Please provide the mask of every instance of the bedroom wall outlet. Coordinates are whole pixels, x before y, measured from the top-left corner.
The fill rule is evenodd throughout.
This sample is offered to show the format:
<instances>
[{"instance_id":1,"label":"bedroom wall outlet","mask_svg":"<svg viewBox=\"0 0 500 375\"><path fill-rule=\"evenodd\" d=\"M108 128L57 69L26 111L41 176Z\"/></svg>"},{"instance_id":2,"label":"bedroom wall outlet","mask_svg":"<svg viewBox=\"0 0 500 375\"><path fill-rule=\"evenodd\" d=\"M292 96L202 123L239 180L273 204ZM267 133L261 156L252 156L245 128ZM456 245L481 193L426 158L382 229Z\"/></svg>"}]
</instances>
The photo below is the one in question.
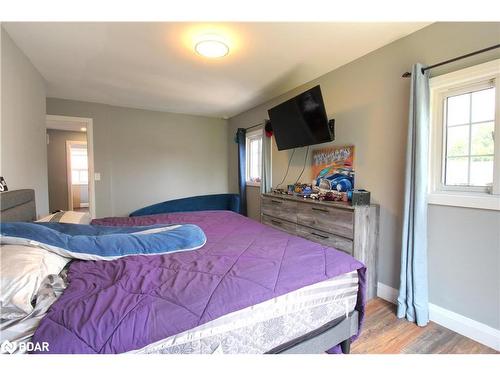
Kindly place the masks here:
<instances>
[{"instance_id":1,"label":"bedroom wall outlet","mask_svg":"<svg viewBox=\"0 0 500 375\"><path fill-rule=\"evenodd\" d=\"M100 181L101 179L101 177L100 173L94 173L94 180L96 181Z\"/></svg>"}]
</instances>

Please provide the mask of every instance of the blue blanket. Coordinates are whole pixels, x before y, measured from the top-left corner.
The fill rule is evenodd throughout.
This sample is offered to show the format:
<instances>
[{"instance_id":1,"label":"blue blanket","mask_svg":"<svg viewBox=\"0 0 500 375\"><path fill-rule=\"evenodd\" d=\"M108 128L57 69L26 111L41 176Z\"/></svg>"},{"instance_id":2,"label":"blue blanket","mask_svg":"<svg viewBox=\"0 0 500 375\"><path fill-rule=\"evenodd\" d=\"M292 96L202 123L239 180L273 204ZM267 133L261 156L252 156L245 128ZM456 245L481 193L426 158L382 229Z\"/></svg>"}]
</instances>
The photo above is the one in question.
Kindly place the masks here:
<instances>
[{"instance_id":1,"label":"blue blanket","mask_svg":"<svg viewBox=\"0 0 500 375\"><path fill-rule=\"evenodd\" d=\"M198 226L190 224L176 225L162 225L131 227L124 227L98 226L60 223L0 223L1 244L12 244L37 246L53 252L65 257L87 260L110 260L133 255L154 255L199 249L206 243L206 237L204 233Z\"/></svg>"}]
</instances>

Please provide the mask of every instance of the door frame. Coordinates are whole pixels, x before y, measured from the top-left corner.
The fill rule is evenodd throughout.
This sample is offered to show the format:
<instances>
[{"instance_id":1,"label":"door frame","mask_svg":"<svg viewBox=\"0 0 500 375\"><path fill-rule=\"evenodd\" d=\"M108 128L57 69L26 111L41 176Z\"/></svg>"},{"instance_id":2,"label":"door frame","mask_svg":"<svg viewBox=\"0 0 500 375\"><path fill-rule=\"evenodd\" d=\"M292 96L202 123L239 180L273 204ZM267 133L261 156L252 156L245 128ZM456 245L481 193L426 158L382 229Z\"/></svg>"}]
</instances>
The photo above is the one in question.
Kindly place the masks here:
<instances>
[{"instance_id":1,"label":"door frame","mask_svg":"<svg viewBox=\"0 0 500 375\"><path fill-rule=\"evenodd\" d=\"M87 149L88 156L89 184L89 212L92 218L96 217L95 181L94 164L94 152L93 129L93 119L91 118L56 115L46 115L46 128L48 129L72 131L76 131L81 132L80 127L86 127ZM69 182L70 178L68 178Z\"/></svg>"}]
</instances>

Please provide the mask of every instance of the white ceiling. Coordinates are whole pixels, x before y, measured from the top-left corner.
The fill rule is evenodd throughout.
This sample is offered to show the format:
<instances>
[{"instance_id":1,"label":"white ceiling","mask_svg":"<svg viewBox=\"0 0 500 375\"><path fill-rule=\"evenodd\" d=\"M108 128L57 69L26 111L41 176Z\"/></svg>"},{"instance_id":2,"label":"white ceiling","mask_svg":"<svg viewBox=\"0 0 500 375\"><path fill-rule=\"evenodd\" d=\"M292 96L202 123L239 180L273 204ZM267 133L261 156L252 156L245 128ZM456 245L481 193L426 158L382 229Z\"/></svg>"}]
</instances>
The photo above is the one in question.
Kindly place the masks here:
<instances>
[{"instance_id":1,"label":"white ceiling","mask_svg":"<svg viewBox=\"0 0 500 375\"><path fill-rule=\"evenodd\" d=\"M221 117L230 117L240 113L428 25L428 23L229 23L213 24L191 23L16 23L2 23L14 41L25 53L47 81L48 96L139 108ZM216 33L225 37L231 49L230 54L222 59L210 60L197 55L192 51L196 38L205 33Z\"/></svg>"}]
</instances>

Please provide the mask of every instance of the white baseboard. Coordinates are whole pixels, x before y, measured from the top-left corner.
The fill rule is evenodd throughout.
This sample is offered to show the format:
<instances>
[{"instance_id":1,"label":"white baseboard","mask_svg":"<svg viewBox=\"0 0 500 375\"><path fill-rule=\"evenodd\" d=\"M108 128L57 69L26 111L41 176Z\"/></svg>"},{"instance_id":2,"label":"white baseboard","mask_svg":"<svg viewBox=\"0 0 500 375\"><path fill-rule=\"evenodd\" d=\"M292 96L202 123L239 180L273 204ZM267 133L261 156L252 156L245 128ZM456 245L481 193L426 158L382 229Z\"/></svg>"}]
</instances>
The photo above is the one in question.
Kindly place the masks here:
<instances>
[{"instance_id":1,"label":"white baseboard","mask_svg":"<svg viewBox=\"0 0 500 375\"><path fill-rule=\"evenodd\" d=\"M430 303L429 306L429 318L436 323L456 332L462 335L470 338L494 349L500 352L500 330L494 328L441 307Z\"/></svg>"},{"instance_id":2,"label":"white baseboard","mask_svg":"<svg viewBox=\"0 0 500 375\"><path fill-rule=\"evenodd\" d=\"M500 330L494 328L464 316L431 303L429 303L429 316L430 320L438 324L456 332L462 335L494 349L500 352ZM398 290L379 282L378 285L377 296L391 303L397 304Z\"/></svg>"},{"instance_id":3,"label":"white baseboard","mask_svg":"<svg viewBox=\"0 0 500 375\"><path fill-rule=\"evenodd\" d=\"M398 303L397 302L398 294L398 290L388 286L382 283L378 282L377 287L377 296L385 300L394 304Z\"/></svg>"}]
</instances>

